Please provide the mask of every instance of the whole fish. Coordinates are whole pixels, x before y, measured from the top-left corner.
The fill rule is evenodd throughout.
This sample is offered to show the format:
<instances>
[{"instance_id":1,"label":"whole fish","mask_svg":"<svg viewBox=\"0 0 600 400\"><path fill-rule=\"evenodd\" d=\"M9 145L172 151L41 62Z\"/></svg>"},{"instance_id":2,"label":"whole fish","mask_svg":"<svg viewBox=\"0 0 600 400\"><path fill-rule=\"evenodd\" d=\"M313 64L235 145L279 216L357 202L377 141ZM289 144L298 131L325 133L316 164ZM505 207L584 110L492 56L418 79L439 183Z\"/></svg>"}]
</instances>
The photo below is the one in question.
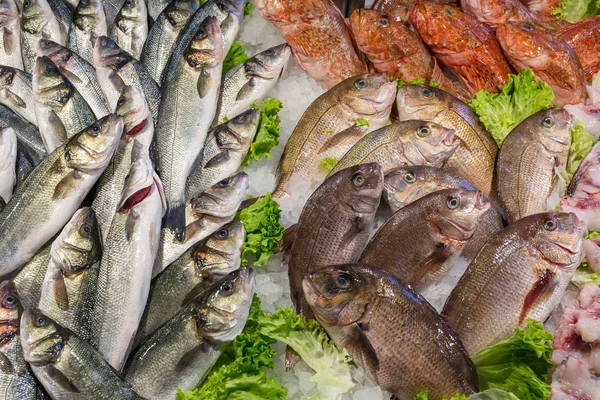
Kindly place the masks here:
<instances>
[{"instance_id":1,"label":"whole fish","mask_svg":"<svg viewBox=\"0 0 600 400\"><path fill-rule=\"evenodd\" d=\"M114 110L121 93L125 86L134 86L139 88L143 91L153 116L155 124L161 97L161 91L159 86L137 60L123 50L112 40L105 36L101 36L96 42L94 49L94 63L99 81L108 101L109 107Z\"/></svg>"},{"instance_id":2,"label":"whole fish","mask_svg":"<svg viewBox=\"0 0 600 400\"><path fill-rule=\"evenodd\" d=\"M6 106L0 104L0 128L11 128L14 130L18 140L18 151L24 153L36 165L38 164L46 157L47 153L39 131L37 127L29 122Z\"/></svg>"},{"instance_id":3,"label":"whole fish","mask_svg":"<svg viewBox=\"0 0 600 400\"><path fill-rule=\"evenodd\" d=\"M186 223L185 240L181 243L168 228L163 228L161 232L160 245L153 271L153 278L169 265L174 262L183 254L194 245L207 237L224 225L232 221L243 200L245 200L249 190L249 179L247 173L241 172L232 177L222 180L201 194L188 200L185 205Z\"/></svg>"},{"instance_id":4,"label":"whole fish","mask_svg":"<svg viewBox=\"0 0 600 400\"><path fill-rule=\"evenodd\" d=\"M13 190L17 183L16 168L15 170L17 159L17 138L13 128L0 128L0 197L7 203L12 198Z\"/></svg>"},{"instance_id":5,"label":"whole fish","mask_svg":"<svg viewBox=\"0 0 600 400\"><path fill-rule=\"evenodd\" d=\"M267 49L227 72L222 80L221 89L215 119L212 125L218 125L236 117L253 105L260 103L265 96L270 92L280 79L287 64L291 53L288 45L286 43Z\"/></svg>"},{"instance_id":6,"label":"whole fish","mask_svg":"<svg viewBox=\"0 0 600 400\"><path fill-rule=\"evenodd\" d=\"M285 197L291 194L288 183L295 174L316 184L322 183L324 176L319 166L320 160L330 157L339 159L357 142L369 132L383 127L388 120L396 91L396 82L390 82L386 73L366 74L347 79L316 99L304 113L286 144L276 172L276 186L272 197ZM368 120L366 125L356 123L359 118Z\"/></svg>"},{"instance_id":7,"label":"whole fish","mask_svg":"<svg viewBox=\"0 0 600 400\"><path fill-rule=\"evenodd\" d=\"M55 238L52 238L38 250L31 260L24 265L18 273L11 279L18 293L20 293L21 301L24 309L35 308L38 306L41 293L41 289L50 259L50 249Z\"/></svg>"},{"instance_id":8,"label":"whole fish","mask_svg":"<svg viewBox=\"0 0 600 400\"><path fill-rule=\"evenodd\" d=\"M436 57L452 71L473 94L483 89L493 92L498 92L498 85L507 83L511 69L503 55L499 44L491 28L479 21L474 16L462 12L457 6L448 4L436 4L432 2L421 2L414 6L411 16L411 22L425 43L429 46Z\"/></svg>"},{"instance_id":9,"label":"whole fish","mask_svg":"<svg viewBox=\"0 0 600 400\"><path fill-rule=\"evenodd\" d=\"M384 175L397 167L404 165L427 165L441 167L456 150L460 144L460 140L456 138L454 130L445 128L433 122L414 120L408 120L391 124L366 135L349 150L330 172L328 176L348 167L371 162L376 162L382 167Z\"/></svg>"},{"instance_id":10,"label":"whole fish","mask_svg":"<svg viewBox=\"0 0 600 400\"><path fill-rule=\"evenodd\" d=\"M106 97L99 83L95 68L81 57L67 48L57 43L50 40L40 40L36 51L37 57L46 56L50 58L60 70L61 73L72 83L75 88L83 97L89 105L97 118L101 118L111 113Z\"/></svg>"},{"instance_id":11,"label":"whole fish","mask_svg":"<svg viewBox=\"0 0 600 400\"><path fill-rule=\"evenodd\" d=\"M309 2L299 2L292 0L258 0L253 2L264 18L272 22L277 28L286 41L291 46L293 55L300 66L307 71L309 75L327 88L331 88L349 78L367 72L367 68L358 55L353 42L350 31L344 17L330 0L313 0Z\"/></svg>"},{"instance_id":12,"label":"whole fish","mask_svg":"<svg viewBox=\"0 0 600 400\"><path fill-rule=\"evenodd\" d=\"M245 238L245 231L242 223L236 220L222 227L205 240L194 246L170 265L153 280L147 305L134 342L134 347L141 343L199 294L205 290L212 284L224 276L240 267L240 250Z\"/></svg>"},{"instance_id":13,"label":"whole fish","mask_svg":"<svg viewBox=\"0 0 600 400\"><path fill-rule=\"evenodd\" d=\"M154 134L154 127L151 114L142 91L138 88L126 85L120 98L117 102L116 114L120 115L123 119L124 124L123 133L119 145L111 162L98 182L92 206L95 211L102 238L102 243L105 243L114 216L118 211L118 207L121 200L121 194L125 183L125 179L130 170L132 163L140 156L149 157L149 150Z\"/></svg>"},{"instance_id":14,"label":"whole fish","mask_svg":"<svg viewBox=\"0 0 600 400\"><path fill-rule=\"evenodd\" d=\"M122 119L115 115L110 115L98 121L75 136L48 156L30 175L14 194L13 198L0 215L0 235L3 239L0 243L0 275L4 276L18 269L33 257L38 250L67 223L107 166L117 147L123 128Z\"/></svg>"},{"instance_id":15,"label":"whole fish","mask_svg":"<svg viewBox=\"0 0 600 400\"><path fill-rule=\"evenodd\" d=\"M566 167L571 139L570 129L573 122L567 111L561 110L542 110L526 119L513 130L506 138L499 153L497 166L498 186L498 193L503 206L511 222L526 216L543 212L547 210L547 200L554 191L559 182L557 170Z\"/></svg>"},{"instance_id":16,"label":"whole fish","mask_svg":"<svg viewBox=\"0 0 600 400\"><path fill-rule=\"evenodd\" d=\"M377 268L420 291L432 283L439 281L455 262L464 246L469 242L481 222L482 216L491 207L489 202L478 190L470 191L463 189L445 189L427 195L399 210L382 226L371 240L360 257L360 262Z\"/></svg>"},{"instance_id":17,"label":"whole fish","mask_svg":"<svg viewBox=\"0 0 600 400\"><path fill-rule=\"evenodd\" d=\"M556 32L574 51L581 63L584 69L587 81L591 81L593 76L600 70L600 16L593 16L595 17L586 18L575 24L566 27Z\"/></svg>"},{"instance_id":18,"label":"whole fish","mask_svg":"<svg viewBox=\"0 0 600 400\"><path fill-rule=\"evenodd\" d=\"M16 113L20 115L30 123L37 126L37 121L32 90L32 79L31 75L23 71L10 67L0 66L0 103L8 107Z\"/></svg>"},{"instance_id":19,"label":"whole fish","mask_svg":"<svg viewBox=\"0 0 600 400\"><path fill-rule=\"evenodd\" d=\"M148 3L148 13L151 18L155 21L157 21L159 17L160 14L171 4L171 0L157 0L149 2Z\"/></svg>"},{"instance_id":20,"label":"whole fish","mask_svg":"<svg viewBox=\"0 0 600 400\"><path fill-rule=\"evenodd\" d=\"M209 287L206 291L194 299L144 342L128 362L126 373L126 379L141 395L150 400L176 399L178 390L188 391L194 389L206 376L228 344L242 331L247 319L254 291L254 275L252 269L243 268L229 274Z\"/></svg>"},{"instance_id":21,"label":"whole fish","mask_svg":"<svg viewBox=\"0 0 600 400\"><path fill-rule=\"evenodd\" d=\"M21 345L20 322L20 315L22 311L22 305L20 299L14 286L10 281L2 281L0 284L0 358L2 362L0 369L0 398L4 400L37 400L37 383L24 357L23 350Z\"/></svg>"},{"instance_id":22,"label":"whole fish","mask_svg":"<svg viewBox=\"0 0 600 400\"><path fill-rule=\"evenodd\" d=\"M573 104L584 103L587 98L587 93L585 87L586 80L583 68L573 49L557 35L550 33L528 22L513 22L509 21L497 27L496 35L505 55L516 69L530 68L539 79L547 83L553 90L555 97L553 101L554 106L561 107L567 104Z\"/></svg>"},{"instance_id":23,"label":"whole fish","mask_svg":"<svg viewBox=\"0 0 600 400\"><path fill-rule=\"evenodd\" d=\"M46 56L37 58L33 74L32 84L34 105L40 131L46 150L50 153L76 134L96 121L95 115L85 100L51 60Z\"/></svg>"},{"instance_id":24,"label":"whole fish","mask_svg":"<svg viewBox=\"0 0 600 400\"><path fill-rule=\"evenodd\" d=\"M199 7L199 0L173 0L168 5L156 18L149 32L140 57L140 62L156 82L161 83L163 71L170 57L172 49L180 33L192 15ZM154 1L148 4L149 11L152 9Z\"/></svg>"},{"instance_id":25,"label":"whole fish","mask_svg":"<svg viewBox=\"0 0 600 400\"><path fill-rule=\"evenodd\" d=\"M148 157L141 156L132 165L124 185L120 204L111 224L104 248L111 250L104 252L100 266L97 287L97 293L92 314L91 343L114 369L121 370L130 351L148 297L153 267L159 244L161 223L165 207L161 184Z\"/></svg>"},{"instance_id":26,"label":"whole fish","mask_svg":"<svg viewBox=\"0 0 600 400\"><path fill-rule=\"evenodd\" d=\"M24 352L25 360L29 362L36 377L53 399L71 399L78 398L144 400L141 396L137 395L128 383L121 378L118 372L111 367L93 347L73 333L62 327L44 315L38 310L28 310L24 311L21 321L21 341Z\"/></svg>"},{"instance_id":27,"label":"whole fish","mask_svg":"<svg viewBox=\"0 0 600 400\"><path fill-rule=\"evenodd\" d=\"M221 31L216 17L208 17L200 26L184 55L168 78L163 89L163 99L160 106L156 128L157 145L159 156L157 169L163 182L168 208L165 218L165 226L172 230L178 240L183 242L185 226L185 195L186 179L190 174L201 151L209 129L215 115L219 92L223 60Z\"/></svg>"},{"instance_id":28,"label":"whole fish","mask_svg":"<svg viewBox=\"0 0 600 400\"><path fill-rule=\"evenodd\" d=\"M241 166L255 136L259 120L260 110L252 108L225 123L214 128L208 133L196 168L187 179L186 186L185 198L189 199L198 195L217 183L221 180L233 175Z\"/></svg>"},{"instance_id":29,"label":"whole fish","mask_svg":"<svg viewBox=\"0 0 600 400\"><path fill-rule=\"evenodd\" d=\"M100 0L81 0L75 10L71 24L69 28L67 43L68 48L79 55L89 63L93 63L93 50L96 40L101 36L107 36L107 23L102 3Z\"/></svg>"},{"instance_id":30,"label":"whole fish","mask_svg":"<svg viewBox=\"0 0 600 400\"><path fill-rule=\"evenodd\" d=\"M84 207L77 211L52 245L50 253L50 259L41 289L39 308L43 313L84 340L89 340L90 336L91 320L94 304L102 247L99 229L94 211L89 207Z\"/></svg>"},{"instance_id":31,"label":"whole fish","mask_svg":"<svg viewBox=\"0 0 600 400\"><path fill-rule=\"evenodd\" d=\"M318 320L338 347L347 349L353 359L366 373L369 378L401 400L411 400L426 387L431 397L438 399L447 393L473 394L478 391L478 377L474 366L453 330L424 298L410 287L377 269L359 264L324 266L303 279L304 293Z\"/></svg>"},{"instance_id":32,"label":"whole fish","mask_svg":"<svg viewBox=\"0 0 600 400\"><path fill-rule=\"evenodd\" d=\"M582 258L581 250L585 225L572 213L541 213L522 218L500 232L485 244L472 262L447 300L442 313L443 317L455 330L470 355L474 355L482 349L512 336L515 328L524 324L526 319L531 318L543 322L560 302L571 279Z\"/></svg>"},{"instance_id":33,"label":"whole fish","mask_svg":"<svg viewBox=\"0 0 600 400\"><path fill-rule=\"evenodd\" d=\"M19 14L19 9L13 0L1 0L0 5L0 65L23 70L23 60L21 54L21 28Z\"/></svg>"},{"instance_id":34,"label":"whole fish","mask_svg":"<svg viewBox=\"0 0 600 400\"><path fill-rule=\"evenodd\" d=\"M468 105L443 90L423 85L405 85L398 90L397 100L399 120L417 119L433 121L447 128L454 129L458 138L462 140L463 144L454 153L445 165L445 169L466 179L483 192L486 197L494 203L496 199L494 183L494 175L495 161L498 150L497 144L483 126L476 115Z\"/></svg>"},{"instance_id":35,"label":"whole fish","mask_svg":"<svg viewBox=\"0 0 600 400\"><path fill-rule=\"evenodd\" d=\"M32 73L36 59L36 47L40 39L49 39L62 45L66 45L67 36L65 30L59 23L51 9L47 0L29 0L24 3L21 13L21 47L23 66L25 72Z\"/></svg>"},{"instance_id":36,"label":"whole fish","mask_svg":"<svg viewBox=\"0 0 600 400\"><path fill-rule=\"evenodd\" d=\"M110 36L117 44L122 49L132 55L135 59L140 59L141 53L148 34L148 23L146 3L144 0L130 0L124 2L123 6L119 12L111 29Z\"/></svg>"}]
</instances>

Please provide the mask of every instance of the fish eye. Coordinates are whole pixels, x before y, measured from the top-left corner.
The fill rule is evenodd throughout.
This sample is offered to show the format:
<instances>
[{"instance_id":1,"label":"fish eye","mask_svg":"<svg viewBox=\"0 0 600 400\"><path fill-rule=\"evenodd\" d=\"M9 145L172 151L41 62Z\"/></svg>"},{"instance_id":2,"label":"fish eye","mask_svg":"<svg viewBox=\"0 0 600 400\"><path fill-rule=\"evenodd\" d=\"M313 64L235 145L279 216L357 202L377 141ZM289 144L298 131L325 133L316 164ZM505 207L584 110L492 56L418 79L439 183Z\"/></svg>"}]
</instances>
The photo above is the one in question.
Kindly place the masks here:
<instances>
[{"instance_id":1,"label":"fish eye","mask_svg":"<svg viewBox=\"0 0 600 400\"><path fill-rule=\"evenodd\" d=\"M106 44L107 47L111 48L115 48L117 47L116 43L112 40L109 39Z\"/></svg>"},{"instance_id":2,"label":"fish eye","mask_svg":"<svg viewBox=\"0 0 600 400\"><path fill-rule=\"evenodd\" d=\"M50 65L46 67L46 73L49 75L57 75L58 71L56 67L54 66L50 66Z\"/></svg>"},{"instance_id":3,"label":"fish eye","mask_svg":"<svg viewBox=\"0 0 600 400\"><path fill-rule=\"evenodd\" d=\"M229 184L229 180L227 179L223 179L225 180L221 180L217 185L221 187L225 187Z\"/></svg>"},{"instance_id":4,"label":"fish eye","mask_svg":"<svg viewBox=\"0 0 600 400\"><path fill-rule=\"evenodd\" d=\"M82 237L87 238L90 236L92 230L90 226L86 225L85 225L81 228L80 232Z\"/></svg>"},{"instance_id":5,"label":"fish eye","mask_svg":"<svg viewBox=\"0 0 600 400\"><path fill-rule=\"evenodd\" d=\"M13 296L12 295L8 295L4 300L5 306L5 308L11 308L15 306L16 304L16 298Z\"/></svg>"},{"instance_id":6,"label":"fish eye","mask_svg":"<svg viewBox=\"0 0 600 400\"><path fill-rule=\"evenodd\" d=\"M351 277L346 274L342 274L338 276L337 276L335 280L335 282L336 286L340 289L348 289L351 285Z\"/></svg>"},{"instance_id":7,"label":"fish eye","mask_svg":"<svg viewBox=\"0 0 600 400\"><path fill-rule=\"evenodd\" d=\"M389 23L387 18L384 18L380 19L380 24L385 27L388 26L388 22Z\"/></svg>"},{"instance_id":8,"label":"fish eye","mask_svg":"<svg viewBox=\"0 0 600 400\"><path fill-rule=\"evenodd\" d=\"M34 324L36 327L40 327L47 326L49 322L48 318L44 316L38 316L35 321Z\"/></svg>"},{"instance_id":9,"label":"fish eye","mask_svg":"<svg viewBox=\"0 0 600 400\"><path fill-rule=\"evenodd\" d=\"M238 116L233 120L237 123L244 123L246 119L245 114L244 116L243 114Z\"/></svg>"},{"instance_id":10,"label":"fish eye","mask_svg":"<svg viewBox=\"0 0 600 400\"><path fill-rule=\"evenodd\" d=\"M199 38L205 38L207 36L207 32L204 28L200 28L197 32L197 35L195 35Z\"/></svg>"},{"instance_id":11,"label":"fish eye","mask_svg":"<svg viewBox=\"0 0 600 400\"><path fill-rule=\"evenodd\" d=\"M229 281L227 281L223 283L220 288L220 291L224 293L221 294L229 295L232 294L234 287L234 285Z\"/></svg>"},{"instance_id":12,"label":"fish eye","mask_svg":"<svg viewBox=\"0 0 600 400\"><path fill-rule=\"evenodd\" d=\"M366 87L367 85L367 84L366 80L362 79L360 79L355 82L355 87L358 89L362 89Z\"/></svg>"},{"instance_id":13,"label":"fish eye","mask_svg":"<svg viewBox=\"0 0 600 400\"><path fill-rule=\"evenodd\" d=\"M547 219L544 223L544 229L546 229L548 231L554 231L557 227L557 222L553 219Z\"/></svg>"},{"instance_id":14,"label":"fish eye","mask_svg":"<svg viewBox=\"0 0 600 400\"><path fill-rule=\"evenodd\" d=\"M542 119L542 125L546 128L551 128L554 124L554 118L551 117L551 116L547 116Z\"/></svg>"},{"instance_id":15,"label":"fish eye","mask_svg":"<svg viewBox=\"0 0 600 400\"><path fill-rule=\"evenodd\" d=\"M526 23L522 25L524 29L529 31L533 31L533 27L529 24Z\"/></svg>"},{"instance_id":16,"label":"fish eye","mask_svg":"<svg viewBox=\"0 0 600 400\"><path fill-rule=\"evenodd\" d=\"M30 7L32 4L32 2L28 0L24 1L26 2L23 2L23 7L26 8Z\"/></svg>"},{"instance_id":17,"label":"fish eye","mask_svg":"<svg viewBox=\"0 0 600 400\"><path fill-rule=\"evenodd\" d=\"M275 49L274 48L270 48L266 50L265 49L264 54L269 56L274 54L275 53Z\"/></svg>"},{"instance_id":18,"label":"fish eye","mask_svg":"<svg viewBox=\"0 0 600 400\"><path fill-rule=\"evenodd\" d=\"M99 135L100 131L100 127L98 125L94 124L89 131L89 134L94 137L97 137Z\"/></svg>"},{"instance_id":19,"label":"fish eye","mask_svg":"<svg viewBox=\"0 0 600 400\"><path fill-rule=\"evenodd\" d=\"M447 199L447 204L448 208L453 209L455 209L460 205L460 201L457 197L453 196L449 196Z\"/></svg>"},{"instance_id":20,"label":"fish eye","mask_svg":"<svg viewBox=\"0 0 600 400\"><path fill-rule=\"evenodd\" d=\"M133 2L131 0L127 0L125 3L125 6L129 8L131 8L133 6Z\"/></svg>"},{"instance_id":21,"label":"fish eye","mask_svg":"<svg viewBox=\"0 0 600 400\"><path fill-rule=\"evenodd\" d=\"M421 91L422 95L427 98L429 98L433 97L434 93L434 92L431 88L427 87L423 87Z\"/></svg>"},{"instance_id":22,"label":"fish eye","mask_svg":"<svg viewBox=\"0 0 600 400\"><path fill-rule=\"evenodd\" d=\"M404 181L410 184L410 183L414 183L416 179L413 173L409 172L408 172L403 175L403 177Z\"/></svg>"},{"instance_id":23,"label":"fish eye","mask_svg":"<svg viewBox=\"0 0 600 400\"><path fill-rule=\"evenodd\" d=\"M417 135L420 137L426 137L430 135L431 131L429 127L425 126L420 126L422 127L417 128Z\"/></svg>"},{"instance_id":24,"label":"fish eye","mask_svg":"<svg viewBox=\"0 0 600 400\"><path fill-rule=\"evenodd\" d=\"M124 96L121 96L118 101L118 105L123 105L125 102L126 101Z\"/></svg>"},{"instance_id":25,"label":"fish eye","mask_svg":"<svg viewBox=\"0 0 600 400\"><path fill-rule=\"evenodd\" d=\"M352 180L353 184L358 187L362 186L363 185L365 181L364 177L361 173L357 173L353 175Z\"/></svg>"},{"instance_id":26,"label":"fish eye","mask_svg":"<svg viewBox=\"0 0 600 400\"><path fill-rule=\"evenodd\" d=\"M223 230L219 230L217 233L218 238L223 239L227 238L229 236L229 232L225 229L221 229Z\"/></svg>"}]
</instances>

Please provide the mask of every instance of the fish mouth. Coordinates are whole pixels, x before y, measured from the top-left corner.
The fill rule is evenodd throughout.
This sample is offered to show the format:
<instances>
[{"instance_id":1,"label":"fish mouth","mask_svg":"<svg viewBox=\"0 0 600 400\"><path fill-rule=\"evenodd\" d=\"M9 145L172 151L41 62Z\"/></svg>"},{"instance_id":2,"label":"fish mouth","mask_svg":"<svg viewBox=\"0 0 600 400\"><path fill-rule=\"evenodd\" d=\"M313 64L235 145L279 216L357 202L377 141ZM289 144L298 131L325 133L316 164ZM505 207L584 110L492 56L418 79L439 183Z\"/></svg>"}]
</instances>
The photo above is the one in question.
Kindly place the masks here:
<instances>
[{"instance_id":1,"label":"fish mouth","mask_svg":"<svg viewBox=\"0 0 600 400\"><path fill-rule=\"evenodd\" d=\"M311 307L318 303L319 298L323 297L322 293L319 291L312 280L311 273L303 278L302 284L303 288L304 295L307 301Z\"/></svg>"},{"instance_id":2,"label":"fish mouth","mask_svg":"<svg viewBox=\"0 0 600 400\"><path fill-rule=\"evenodd\" d=\"M449 129L447 133L442 142L448 147L452 148L460 144L461 140L460 138L456 136L456 131L452 129Z\"/></svg>"}]
</instances>

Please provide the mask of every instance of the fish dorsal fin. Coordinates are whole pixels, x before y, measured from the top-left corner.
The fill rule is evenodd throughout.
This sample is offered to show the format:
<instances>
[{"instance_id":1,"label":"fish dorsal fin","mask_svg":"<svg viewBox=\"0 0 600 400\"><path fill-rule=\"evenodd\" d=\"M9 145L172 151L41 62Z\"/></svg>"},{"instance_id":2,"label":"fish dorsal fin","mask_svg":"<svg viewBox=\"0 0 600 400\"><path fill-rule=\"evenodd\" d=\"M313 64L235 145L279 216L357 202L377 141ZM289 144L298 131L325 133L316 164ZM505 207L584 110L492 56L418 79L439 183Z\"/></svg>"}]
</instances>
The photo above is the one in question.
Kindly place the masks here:
<instances>
[{"instance_id":1,"label":"fish dorsal fin","mask_svg":"<svg viewBox=\"0 0 600 400\"><path fill-rule=\"evenodd\" d=\"M377 372L379 368L379 361L375 350L362 329L366 327L368 330L368 325L361 327L358 323L354 323L348 326L350 330L350 334L346 341L343 343L343 347L349 352L359 365L365 371L369 377L377 383Z\"/></svg>"},{"instance_id":2,"label":"fish dorsal fin","mask_svg":"<svg viewBox=\"0 0 600 400\"><path fill-rule=\"evenodd\" d=\"M59 370L54 366L54 365L50 364L45 367L46 372L51 379L53 383L60 387L64 391L71 393L78 393L80 392L74 384Z\"/></svg>"},{"instance_id":3,"label":"fish dorsal fin","mask_svg":"<svg viewBox=\"0 0 600 400\"><path fill-rule=\"evenodd\" d=\"M367 127L363 126L358 126L354 125L340 132L333 135L323 145L319 150L319 154L325 152L334 147L342 145L353 145L364 136L367 132Z\"/></svg>"},{"instance_id":4,"label":"fish dorsal fin","mask_svg":"<svg viewBox=\"0 0 600 400\"><path fill-rule=\"evenodd\" d=\"M1 372L8 375L14 374L15 370L13 365L9 358L3 353L0 352L0 372Z\"/></svg>"}]
</instances>

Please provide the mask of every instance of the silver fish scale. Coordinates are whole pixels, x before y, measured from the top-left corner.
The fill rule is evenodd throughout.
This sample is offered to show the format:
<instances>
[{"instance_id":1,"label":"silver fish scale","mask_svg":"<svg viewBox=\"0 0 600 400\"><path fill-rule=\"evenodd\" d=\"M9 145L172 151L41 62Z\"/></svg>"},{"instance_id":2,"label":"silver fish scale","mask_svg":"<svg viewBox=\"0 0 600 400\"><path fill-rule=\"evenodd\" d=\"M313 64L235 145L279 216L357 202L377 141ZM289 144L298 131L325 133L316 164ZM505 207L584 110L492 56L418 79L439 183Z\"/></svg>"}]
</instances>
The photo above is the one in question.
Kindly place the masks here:
<instances>
[{"instance_id":1,"label":"silver fish scale","mask_svg":"<svg viewBox=\"0 0 600 400\"><path fill-rule=\"evenodd\" d=\"M29 122L37 126L32 89L32 75L21 70L15 69L11 71L7 69L3 69L6 75L11 74L11 83L7 85L2 84L0 94L0 102L21 116Z\"/></svg>"},{"instance_id":2,"label":"silver fish scale","mask_svg":"<svg viewBox=\"0 0 600 400\"><path fill-rule=\"evenodd\" d=\"M23 148L26 153L30 156L36 165L46 156L46 150L37 127L27 121L7 107L3 105L0 105L0 128L12 127L16 134L19 143Z\"/></svg>"},{"instance_id":3,"label":"silver fish scale","mask_svg":"<svg viewBox=\"0 0 600 400\"><path fill-rule=\"evenodd\" d=\"M19 298L24 309L34 308L38 307L42 286L50 258L50 251L52 243L56 237L52 238L54 239L49 240L19 272L12 280L19 294Z\"/></svg>"},{"instance_id":4,"label":"silver fish scale","mask_svg":"<svg viewBox=\"0 0 600 400\"><path fill-rule=\"evenodd\" d=\"M37 400L37 383L24 358L19 335L18 334L11 337L8 343L4 343L0 349L0 355L4 360L5 365L7 360L10 364L5 367L10 368L14 371L8 374L4 369L0 375L0 398L8 400L16 399L23 400Z\"/></svg>"}]
</instances>

